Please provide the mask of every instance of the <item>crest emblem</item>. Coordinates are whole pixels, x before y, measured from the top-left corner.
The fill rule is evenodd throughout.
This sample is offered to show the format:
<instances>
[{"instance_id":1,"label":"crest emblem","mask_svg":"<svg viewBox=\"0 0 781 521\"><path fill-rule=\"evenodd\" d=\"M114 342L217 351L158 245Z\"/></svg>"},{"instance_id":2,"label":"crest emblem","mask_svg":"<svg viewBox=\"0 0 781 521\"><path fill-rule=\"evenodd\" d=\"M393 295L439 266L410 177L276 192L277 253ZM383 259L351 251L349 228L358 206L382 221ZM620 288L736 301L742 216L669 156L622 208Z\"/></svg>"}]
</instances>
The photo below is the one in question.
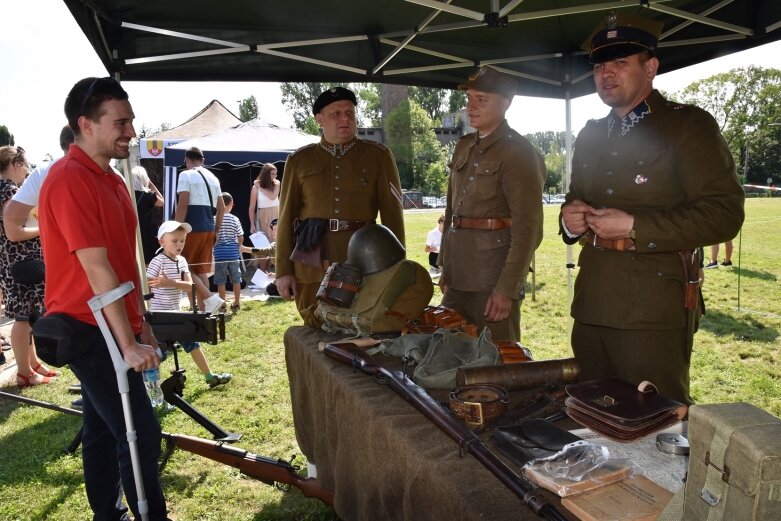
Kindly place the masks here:
<instances>
[{"instance_id":1,"label":"crest emblem","mask_svg":"<svg viewBox=\"0 0 781 521\"><path fill-rule=\"evenodd\" d=\"M641 185L647 183L648 179L647 178L643 176L638 174L635 178L634 182L638 185Z\"/></svg>"},{"instance_id":2,"label":"crest emblem","mask_svg":"<svg viewBox=\"0 0 781 521\"><path fill-rule=\"evenodd\" d=\"M146 143L148 153L152 156L157 157L162 153L163 149L163 140L148 140Z\"/></svg>"}]
</instances>

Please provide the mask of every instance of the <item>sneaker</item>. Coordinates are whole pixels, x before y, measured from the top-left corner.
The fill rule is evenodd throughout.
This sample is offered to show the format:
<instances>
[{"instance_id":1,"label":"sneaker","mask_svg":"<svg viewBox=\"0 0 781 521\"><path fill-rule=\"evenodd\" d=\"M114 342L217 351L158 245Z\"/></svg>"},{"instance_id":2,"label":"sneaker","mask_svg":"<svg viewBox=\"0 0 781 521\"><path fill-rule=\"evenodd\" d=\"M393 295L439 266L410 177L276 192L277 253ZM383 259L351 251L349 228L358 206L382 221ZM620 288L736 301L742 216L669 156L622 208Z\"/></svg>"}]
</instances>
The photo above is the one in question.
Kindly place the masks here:
<instances>
[{"instance_id":1,"label":"sneaker","mask_svg":"<svg viewBox=\"0 0 781 521\"><path fill-rule=\"evenodd\" d=\"M211 314L217 311L225 302L225 301L215 294L208 298L204 300L204 306L205 312Z\"/></svg>"},{"instance_id":2,"label":"sneaker","mask_svg":"<svg viewBox=\"0 0 781 521\"><path fill-rule=\"evenodd\" d=\"M707 269L718 268L718 261L714 260L704 266L704 269Z\"/></svg>"},{"instance_id":3,"label":"sneaker","mask_svg":"<svg viewBox=\"0 0 781 521\"><path fill-rule=\"evenodd\" d=\"M720 264L723 266L732 266L732 262L730 261L725 261Z\"/></svg>"},{"instance_id":4,"label":"sneaker","mask_svg":"<svg viewBox=\"0 0 781 521\"><path fill-rule=\"evenodd\" d=\"M206 377L206 381L210 388L216 387L220 385L226 384L232 380L232 374L228 373L212 373L211 375Z\"/></svg>"},{"instance_id":5,"label":"sneaker","mask_svg":"<svg viewBox=\"0 0 781 521\"><path fill-rule=\"evenodd\" d=\"M78 410L83 410L83 400L84 399L80 398L71 402L71 408Z\"/></svg>"}]
</instances>

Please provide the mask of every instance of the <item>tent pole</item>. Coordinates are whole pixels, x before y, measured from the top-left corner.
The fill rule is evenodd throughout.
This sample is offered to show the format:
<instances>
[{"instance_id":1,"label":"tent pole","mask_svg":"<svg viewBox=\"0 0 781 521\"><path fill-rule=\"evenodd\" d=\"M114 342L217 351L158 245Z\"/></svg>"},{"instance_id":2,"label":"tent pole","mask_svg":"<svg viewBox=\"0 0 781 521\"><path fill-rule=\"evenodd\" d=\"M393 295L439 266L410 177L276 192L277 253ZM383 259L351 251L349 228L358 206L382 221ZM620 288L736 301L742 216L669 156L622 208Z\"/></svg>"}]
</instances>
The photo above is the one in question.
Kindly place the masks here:
<instances>
[{"instance_id":1,"label":"tent pole","mask_svg":"<svg viewBox=\"0 0 781 521\"><path fill-rule=\"evenodd\" d=\"M572 150L573 146L572 139L572 112L570 91L568 88L565 92L565 117L566 121L565 130L566 167L565 186L565 191L569 193L572 169ZM566 245L566 253L567 281L568 299L568 307L571 305L574 295L573 271L575 266L574 261L573 245ZM567 74L566 81L569 86L569 77Z\"/></svg>"}]
</instances>

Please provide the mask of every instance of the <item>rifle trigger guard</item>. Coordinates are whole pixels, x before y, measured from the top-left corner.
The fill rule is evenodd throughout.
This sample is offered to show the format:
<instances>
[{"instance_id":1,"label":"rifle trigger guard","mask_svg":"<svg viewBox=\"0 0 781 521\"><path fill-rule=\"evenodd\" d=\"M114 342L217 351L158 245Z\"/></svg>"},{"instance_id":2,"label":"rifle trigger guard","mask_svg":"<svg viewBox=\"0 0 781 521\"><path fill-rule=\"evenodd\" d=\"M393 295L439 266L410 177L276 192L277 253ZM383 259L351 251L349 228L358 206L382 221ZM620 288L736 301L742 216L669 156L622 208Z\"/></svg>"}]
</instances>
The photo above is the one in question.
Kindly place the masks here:
<instances>
[{"instance_id":1,"label":"rifle trigger guard","mask_svg":"<svg viewBox=\"0 0 781 521\"><path fill-rule=\"evenodd\" d=\"M387 380L386 376L380 373L374 373L372 376L377 384L383 385L387 385Z\"/></svg>"}]
</instances>

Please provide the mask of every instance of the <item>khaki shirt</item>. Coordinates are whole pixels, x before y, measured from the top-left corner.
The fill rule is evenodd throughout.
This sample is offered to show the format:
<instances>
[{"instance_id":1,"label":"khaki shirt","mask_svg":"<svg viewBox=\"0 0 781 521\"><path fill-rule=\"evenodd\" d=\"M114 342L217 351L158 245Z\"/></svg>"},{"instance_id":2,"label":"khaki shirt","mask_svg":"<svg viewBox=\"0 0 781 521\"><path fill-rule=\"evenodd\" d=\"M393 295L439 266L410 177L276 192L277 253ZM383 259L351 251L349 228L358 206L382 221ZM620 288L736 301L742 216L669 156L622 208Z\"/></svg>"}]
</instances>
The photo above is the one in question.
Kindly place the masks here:
<instances>
[{"instance_id":1,"label":"khaki shirt","mask_svg":"<svg viewBox=\"0 0 781 521\"><path fill-rule=\"evenodd\" d=\"M444 229L439 261L443 268L442 280L444 284L457 290L474 292L495 291L517 301L523 287L534 252L541 242L543 221L542 194L546 172L542 157L531 144L504 122L483 140L475 133L464 136L457 143L450 166L451 174L448 190ZM463 229L455 229L450 226L453 216L473 218L512 218L512 227L494 231Z\"/></svg>"},{"instance_id":2,"label":"khaki shirt","mask_svg":"<svg viewBox=\"0 0 781 521\"><path fill-rule=\"evenodd\" d=\"M744 193L736 174L734 160L714 118L707 112L696 107L669 102L654 90L631 123L623 128L620 120L612 116L588 122L577 138L574 151L571 184L565 205L577 198L597 208L616 208L635 215L636 252L619 252L586 245L581 251L572 310L573 318L586 324L625 329L673 329L685 326L687 314L683 307L684 291L684 272L678 252L731 240L738 233L744 218ZM566 243L576 242L563 234Z\"/></svg>"},{"instance_id":3,"label":"khaki shirt","mask_svg":"<svg viewBox=\"0 0 781 521\"><path fill-rule=\"evenodd\" d=\"M293 223L295 219L321 218L328 219L376 221L379 213L382 224L390 228L403 245L405 240L402 202L399 175L391 151L385 146L355 138L351 146L344 155L331 153L325 149L333 146L324 141L303 147L289 156L285 166L280 195L280 211L277 231L276 276L294 275L299 283L320 283L326 271L289 260L296 242L293 233ZM346 259L348 242L354 231L326 231L327 258L329 262L342 262Z\"/></svg>"}]
</instances>

